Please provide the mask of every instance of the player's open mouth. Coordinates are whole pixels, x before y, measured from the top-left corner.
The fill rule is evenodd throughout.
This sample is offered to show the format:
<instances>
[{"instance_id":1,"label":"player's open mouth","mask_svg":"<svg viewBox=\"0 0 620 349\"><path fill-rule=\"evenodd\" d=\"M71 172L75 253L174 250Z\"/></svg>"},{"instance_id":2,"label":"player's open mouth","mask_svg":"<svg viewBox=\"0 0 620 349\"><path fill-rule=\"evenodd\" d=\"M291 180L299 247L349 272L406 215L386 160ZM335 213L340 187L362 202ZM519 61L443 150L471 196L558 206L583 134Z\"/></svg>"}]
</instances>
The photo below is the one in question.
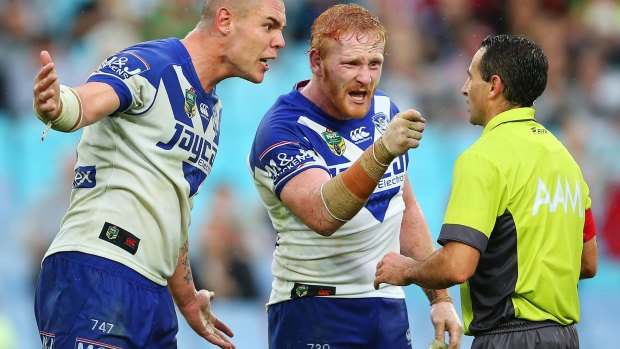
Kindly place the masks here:
<instances>
[{"instance_id":1,"label":"player's open mouth","mask_svg":"<svg viewBox=\"0 0 620 349\"><path fill-rule=\"evenodd\" d=\"M363 91L352 91L348 93L350 95L354 102L360 103L363 103L368 93L369 92Z\"/></svg>"},{"instance_id":2,"label":"player's open mouth","mask_svg":"<svg viewBox=\"0 0 620 349\"><path fill-rule=\"evenodd\" d=\"M264 65L267 70L269 69L269 65L268 61L276 58L262 58L258 60Z\"/></svg>"}]
</instances>

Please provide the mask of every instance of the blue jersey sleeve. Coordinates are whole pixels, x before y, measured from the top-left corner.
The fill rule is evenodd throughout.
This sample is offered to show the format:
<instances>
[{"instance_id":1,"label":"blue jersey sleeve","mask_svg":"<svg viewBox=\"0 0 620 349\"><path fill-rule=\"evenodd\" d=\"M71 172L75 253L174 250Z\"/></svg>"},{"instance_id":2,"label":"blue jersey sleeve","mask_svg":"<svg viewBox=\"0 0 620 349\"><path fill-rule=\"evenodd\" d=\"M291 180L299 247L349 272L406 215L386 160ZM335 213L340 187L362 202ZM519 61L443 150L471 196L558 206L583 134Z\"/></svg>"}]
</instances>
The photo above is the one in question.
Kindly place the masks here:
<instances>
[{"instance_id":1,"label":"blue jersey sleeve","mask_svg":"<svg viewBox=\"0 0 620 349\"><path fill-rule=\"evenodd\" d=\"M310 168L322 168L328 173L326 164L313 148L308 140L298 128L304 127L298 124L283 124L279 125L269 122L261 124L257 132L252 151L252 155L250 161L251 166L255 172L260 171L269 176L273 184L275 194L279 198L282 189L289 180L298 174Z\"/></svg>"},{"instance_id":2,"label":"blue jersey sleeve","mask_svg":"<svg viewBox=\"0 0 620 349\"><path fill-rule=\"evenodd\" d=\"M150 65L139 53L128 50L118 53L107 58L93 74L89 77L88 82L99 82L108 84L115 90L120 100L120 106L118 111L124 111L130 108L134 101L133 94L130 88L132 84L128 84L134 76L138 76L143 75L150 70Z\"/></svg>"},{"instance_id":3,"label":"blue jersey sleeve","mask_svg":"<svg viewBox=\"0 0 620 349\"><path fill-rule=\"evenodd\" d=\"M178 39L172 38L141 43L121 51L105 59L97 70L88 78L88 82L99 82L108 84L114 89L120 99L120 106L117 112L124 112L134 114L141 114L150 108L156 96L163 71L171 65L183 65L189 58L187 53Z\"/></svg>"}]
</instances>

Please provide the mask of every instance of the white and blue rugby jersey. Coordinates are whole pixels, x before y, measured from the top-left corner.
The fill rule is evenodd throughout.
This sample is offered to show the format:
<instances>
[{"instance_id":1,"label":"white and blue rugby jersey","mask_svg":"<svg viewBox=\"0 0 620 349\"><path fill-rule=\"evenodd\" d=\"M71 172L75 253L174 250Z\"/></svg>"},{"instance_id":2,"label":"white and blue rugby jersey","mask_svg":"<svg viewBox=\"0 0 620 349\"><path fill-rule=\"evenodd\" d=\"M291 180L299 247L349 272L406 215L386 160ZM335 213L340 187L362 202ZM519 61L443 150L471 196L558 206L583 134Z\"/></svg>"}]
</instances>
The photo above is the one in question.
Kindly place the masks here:
<instances>
[{"instance_id":1,"label":"white and blue rugby jersey","mask_svg":"<svg viewBox=\"0 0 620 349\"><path fill-rule=\"evenodd\" d=\"M278 236L272 266L273 280L271 296L268 305L291 299L296 291L297 284L325 286L332 291L335 286L335 297L359 298L370 297L404 298L404 293L400 287L384 285L380 290L374 290L373 283L376 264L388 251L400 252L399 236L404 207L401 190L405 180L408 156L401 156L393 161L364 208L330 237L324 237L311 230L288 209L279 199L280 191L290 179L308 168L322 168L333 177L345 170L360 157L364 150L373 144L384 132L388 123L399 110L380 90L375 95L368 113L364 118L342 121L330 117L297 90L303 81L291 92L279 98L259 125L249 157L249 165L260 196L264 203Z\"/></svg>"},{"instance_id":2,"label":"white and blue rugby jersey","mask_svg":"<svg viewBox=\"0 0 620 349\"><path fill-rule=\"evenodd\" d=\"M108 258L128 266L156 283L164 285L175 269L181 242L186 240L194 197L211 171L219 142L221 105L213 89L209 94L203 90L187 50L177 38L172 38L138 44L109 57L87 81L106 83L113 87L120 99L120 107L117 112L92 125L85 127L77 151L77 160L70 207L62 222L61 227L46 256L62 251L79 251Z\"/></svg>"}]
</instances>

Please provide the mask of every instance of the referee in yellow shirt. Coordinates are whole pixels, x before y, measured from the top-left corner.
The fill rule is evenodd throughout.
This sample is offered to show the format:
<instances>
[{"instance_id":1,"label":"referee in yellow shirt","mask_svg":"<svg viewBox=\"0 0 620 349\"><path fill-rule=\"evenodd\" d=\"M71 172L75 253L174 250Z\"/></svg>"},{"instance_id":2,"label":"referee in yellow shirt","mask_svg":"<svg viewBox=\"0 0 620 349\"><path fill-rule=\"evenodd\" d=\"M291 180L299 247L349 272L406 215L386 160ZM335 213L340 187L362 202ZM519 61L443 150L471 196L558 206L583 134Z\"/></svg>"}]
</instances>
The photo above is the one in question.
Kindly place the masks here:
<instances>
[{"instance_id":1,"label":"referee in yellow shirt","mask_svg":"<svg viewBox=\"0 0 620 349\"><path fill-rule=\"evenodd\" d=\"M426 260L418 261L393 253L387 254L377 266L375 288L381 283L404 285L415 283L425 288L445 288L461 283L462 309L466 334L475 336L472 349L541 348L579 348L578 335L574 325L580 318L577 284L580 278L591 278L596 274L598 249L588 187L577 163L556 137L535 119L534 102L544 91L547 82L548 60L539 45L522 36L498 35L485 38L473 58L462 91L467 100L471 123L484 127L481 137L457 159L454 171L453 188L438 241L443 246Z\"/></svg>"}]
</instances>

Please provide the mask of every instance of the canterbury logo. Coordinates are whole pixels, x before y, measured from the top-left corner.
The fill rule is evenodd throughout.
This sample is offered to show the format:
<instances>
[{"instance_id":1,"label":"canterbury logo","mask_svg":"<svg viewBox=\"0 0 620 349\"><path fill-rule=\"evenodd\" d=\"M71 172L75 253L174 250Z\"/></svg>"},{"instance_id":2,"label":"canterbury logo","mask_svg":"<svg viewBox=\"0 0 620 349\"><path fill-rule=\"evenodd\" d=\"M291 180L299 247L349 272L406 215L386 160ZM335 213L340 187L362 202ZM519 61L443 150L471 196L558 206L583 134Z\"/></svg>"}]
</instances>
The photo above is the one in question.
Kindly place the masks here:
<instances>
[{"instance_id":1,"label":"canterbury logo","mask_svg":"<svg viewBox=\"0 0 620 349\"><path fill-rule=\"evenodd\" d=\"M350 136L351 140L355 142L360 141L370 136L371 135L367 132L365 130L366 126L358 128L350 132Z\"/></svg>"}]
</instances>

